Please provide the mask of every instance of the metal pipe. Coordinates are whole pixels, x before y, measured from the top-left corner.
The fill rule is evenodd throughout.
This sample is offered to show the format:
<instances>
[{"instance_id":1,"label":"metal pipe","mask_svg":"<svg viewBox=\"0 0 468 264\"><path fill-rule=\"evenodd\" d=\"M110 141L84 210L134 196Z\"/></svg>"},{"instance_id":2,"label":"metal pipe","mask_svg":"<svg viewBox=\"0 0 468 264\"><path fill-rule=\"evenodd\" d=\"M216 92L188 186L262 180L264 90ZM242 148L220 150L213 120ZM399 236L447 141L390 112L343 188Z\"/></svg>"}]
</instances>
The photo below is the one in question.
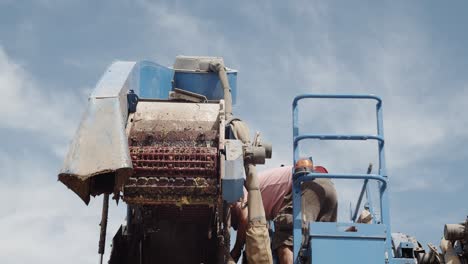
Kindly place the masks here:
<instances>
[{"instance_id":1,"label":"metal pipe","mask_svg":"<svg viewBox=\"0 0 468 264\"><path fill-rule=\"evenodd\" d=\"M300 191L300 184L293 184L292 188L293 208L293 237L294 241L293 246L293 263L300 263L299 254L301 243L297 241L302 241L302 216L301 212L302 204L302 197ZM293 128L293 164L295 164L299 158L299 150L298 143L295 139L299 134L299 120L298 101L303 98L296 97L293 102L292 106L293 110L292 112ZM293 183L297 182L293 176ZM292 175L294 175L294 171L292 171Z\"/></svg>"},{"instance_id":2,"label":"metal pipe","mask_svg":"<svg viewBox=\"0 0 468 264\"><path fill-rule=\"evenodd\" d=\"M440 247L444 256L445 263L450 264L461 264L461 262L459 257L453 247L452 242L449 241L445 239L442 239L440 243Z\"/></svg>"},{"instance_id":3,"label":"metal pipe","mask_svg":"<svg viewBox=\"0 0 468 264\"><path fill-rule=\"evenodd\" d=\"M365 191L367 195L368 185L368 179L365 179L357 202L356 207L353 214L352 219L355 223L356 221L358 216L358 212L361 205L364 194ZM372 163L370 163L368 168L367 170L367 174L370 174L372 171Z\"/></svg>"},{"instance_id":4,"label":"metal pipe","mask_svg":"<svg viewBox=\"0 0 468 264\"><path fill-rule=\"evenodd\" d=\"M366 194L367 204L369 208L369 211L372 217L372 223L375 223L376 221L376 216L375 214L373 201L371 192L369 188L370 184L369 183L366 187Z\"/></svg>"},{"instance_id":5,"label":"metal pipe","mask_svg":"<svg viewBox=\"0 0 468 264\"><path fill-rule=\"evenodd\" d=\"M248 263L252 263L269 264L273 263L272 257L270 240L264 208L255 166L256 165L250 163L246 166L247 174L245 185L248 192L248 223L246 233L246 250Z\"/></svg>"},{"instance_id":6,"label":"metal pipe","mask_svg":"<svg viewBox=\"0 0 468 264\"><path fill-rule=\"evenodd\" d=\"M254 155L246 155L246 151L244 149L244 160L246 176L245 187L248 192L247 200L248 208L248 221L246 233L245 247L248 263L264 263L268 264L273 263L272 258L270 241L264 207L256 171ZM233 134L235 138L242 141L244 145L253 148L259 148L258 133L252 145L250 139L248 126L243 122L239 120L232 120L231 125ZM263 149L263 154L265 154L265 150ZM232 118L226 118L229 120Z\"/></svg>"},{"instance_id":7,"label":"metal pipe","mask_svg":"<svg viewBox=\"0 0 468 264\"><path fill-rule=\"evenodd\" d=\"M100 235L98 252L100 255L100 264L104 263L103 262L103 256L105 251L106 233L108 217L109 198L109 194L105 193L103 197L103 204L101 220L100 225Z\"/></svg>"},{"instance_id":8,"label":"metal pipe","mask_svg":"<svg viewBox=\"0 0 468 264\"><path fill-rule=\"evenodd\" d=\"M226 120L230 119L232 116L232 100L231 89L229 84L227 75L225 67L223 63L217 61L215 62L211 62L209 67L213 72L217 72L224 92L225 110Z\"/></svg>"},{"instance_id":9,"label":"metal pipe","mask_svg":"<svg viewBox=\"0 0 468 264\"><path fill-rule=\"evenodd\" d=\"M383 102L382 101L380 97L373 95L351 95L353 94L343 95L323 94L301 94L303 95L299 95L294 98L293 104L297 105L297 102L302 99L322 98L323 100L324 98L331 99L367 99L376 100L378 104L379 103Z\"/></svg>"},{"instance_id":10,"label":"metal pipe","mask_svg":"<svg viewBox=\"0 0 468 264\"><path fill-rule=\"evenodd\" d=\"M444 238L447 240L452 241L459 240L463 240L465 236L465 229L466 227L462 224L446 224L444 227Z\"/></svg>"},{"instance_id":11,"label":"metal pipe","mask_svg":"<svg viewBox=\"0 0 468 264\"><path fill-rule=\"evenodd\" d=\"M301 141L305 139L310 139L329 140L376 140L383 144L384 140L382 137L373 135L335 135L315 134L301 134L303 135L296 136L294 139L295 143L299 143Z\"/></svg>"},{"instance_id":12,"label":"metal pipe","mask_svg":"<svg viewBox=\"0 0 468 264\"><path fill-rule=\"evenodd\" d=\"M362 179L376 180L380 182L382 190L384 190L387 186L387 180L379 175L373 174L335 174L315 173L311 173L297 177L294 181L296 185L297 185L302 182L311 181L318 178L339 179L345 179L349 180Z\"/></svg>"},{"instance_id":13,"label":"metal pipe","mask_svg":"<svg viewBox=\"0 0 468 264\"><path fill-rule=\"evenodd\" d=\"M387 225L387 241L391 241L390 208L389 195L390 189L382 184L381 186L380 199L380 217L383 224ZM388 178L386 167L385 150L385 146L384 142L379 142L378 146L379 154L379 174L387 180ZM377 102L376 108L377 130L377 135L382 138L384 138L383 117L383 104L381 100ZM387 252L392 252L392 247L391 243L386 243Z\"/></svg>"},{"instance_id":14,"label":"metal pipe","mask_svg":"<svg viewBox=\"0 0 468 264\"><path fill-rule=\"evenodd\" d=\"M294 241L293 246L293 260L295 264L301 263L299 255L299 252L301 248L302 243L302 215L301 208L302 210L302 205L301 184L300 186L301 181L300 177L295 180L292 188L293 200L293 237Z\"/></svg>"},{"instance_id":15,"label":"metal pipe","mask_svg":"<svg viewBox=\"0 0 468 264\"><path fill-rule=\"evenodd\" d=\"M256 171L256 167L252 164L248 164L247 167L248 168L245 186L248 192L248 221L251 222L256 221L261 222L266 224L266 220L264 208L258 180Z\"/></svg>"}]
</instances>

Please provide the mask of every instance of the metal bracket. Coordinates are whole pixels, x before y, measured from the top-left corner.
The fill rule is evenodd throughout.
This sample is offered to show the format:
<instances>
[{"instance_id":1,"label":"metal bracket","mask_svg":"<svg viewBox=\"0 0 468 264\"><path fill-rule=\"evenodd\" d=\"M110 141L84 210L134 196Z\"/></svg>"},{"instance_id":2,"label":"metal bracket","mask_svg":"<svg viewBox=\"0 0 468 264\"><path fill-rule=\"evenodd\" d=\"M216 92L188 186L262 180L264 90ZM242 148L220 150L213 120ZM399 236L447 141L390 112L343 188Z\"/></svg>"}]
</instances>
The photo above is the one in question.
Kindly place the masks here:
<instances>
[{"instance_id":1,"label":"metal bracket","mask_svg":"<svg viewBox=\"0 0 468 264\"><path fill-rule=\"evenodd\" d=\"M138 95L133 91L135 90L129 90L127 94L127 98L128 110L129 113L133 113L136 112L136 109L139 99Z\"/></svg>"}]
</instances>

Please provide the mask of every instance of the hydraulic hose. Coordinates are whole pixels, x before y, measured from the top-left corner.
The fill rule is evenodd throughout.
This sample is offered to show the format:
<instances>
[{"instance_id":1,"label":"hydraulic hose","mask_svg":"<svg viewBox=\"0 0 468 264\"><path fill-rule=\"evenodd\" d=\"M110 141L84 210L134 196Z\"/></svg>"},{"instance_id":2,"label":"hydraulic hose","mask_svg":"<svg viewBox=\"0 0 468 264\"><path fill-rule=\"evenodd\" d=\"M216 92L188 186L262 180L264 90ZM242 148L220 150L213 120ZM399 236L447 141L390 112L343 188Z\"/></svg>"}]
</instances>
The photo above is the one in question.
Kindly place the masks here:
<instances>
[{"instance_id":1,"label":"hydraulic hose","mask_svg":"<svg viewBox=\"0 0 468 264\"><path fill-rule=\"evenodd\" d=\"M440 247L444 256L445 263L448 264L461 264L461 262L453 247L452 243L450 241L443 239L442 238L440 245Z\"/></svg>"},{"instance_id":2,"label":"hydraulic hose","mask_svg":"<svg viewBox=\"0 0 468 264\"><path fill-rule=\"evenodd\" d=\"M209 67L211 71L218 73L218 75L222 85L224 94L225 108L226 120L231 118L232 116L232 100L231 89L229 84L225 67L223 63L221 62L215 61L217 62L211 62Z\"/></svg>"},{"instance_id":3,"label":"hydraulic hose","mask_svg":"<svg viewBox=\"0 0 468 264\"><path fill-rule=\"evenodd\" d=\"M258 181L255 164L248 164L246 168L247 170L247 174L245 186L248 192L248 224L246 234L246 252L248 263L263 263L268 264L273 263L270 243L270 239L268 230L263 203Z\"/></svg>"},{"instance_id":4,"label":"hydraulic hose","mask_svg":"<svg viewBox=\"0 0 468 264\"><path fill-rule=\"evenodd\" d=\"M248 193L247 203L248 205L248 226L247 224L245 247L248 263L253 263L268 264L273 263L271 249L270 240L261 193L254 160L244 159L246 175L245 187ZM231 126L233 134L237 139L242 141L246 145L250 145L251 142L249 134L250 134L248 126L242 120L235 120L231 122Z\"/></svg>"},{"instance_id":5,"label":"hydraulic hose","mask_svg":"<svg viewBox=\"0 0 468 264\"><path fill-rule=\"evenodd\" d=\"M246 179L245 186L248 192L248 219L249 223L258 222L266 225L266 220L263 203L258 181L255 165L251 164L247 164L247 175Z\"/></svg>"}]
</instances>

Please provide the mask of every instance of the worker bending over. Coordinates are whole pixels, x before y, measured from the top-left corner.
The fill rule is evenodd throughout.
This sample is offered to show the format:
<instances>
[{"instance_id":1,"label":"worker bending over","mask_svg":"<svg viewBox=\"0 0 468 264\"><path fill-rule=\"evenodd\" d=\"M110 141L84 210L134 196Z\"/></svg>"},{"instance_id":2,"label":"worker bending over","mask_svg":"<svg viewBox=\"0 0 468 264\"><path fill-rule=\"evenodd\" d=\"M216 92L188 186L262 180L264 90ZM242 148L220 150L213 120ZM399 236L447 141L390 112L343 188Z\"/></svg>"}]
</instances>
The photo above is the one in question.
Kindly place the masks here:
<instances>
[{"instance_id":1,"label":"worker bending over","mask_svg":"<svg viewBox=\"0 0 468 264\"><path fill-rule=\"evenodd\" d=\"M258 174L258 178L266 219L269 221L273 219L275 230L272 240L272 249L276 251L280 264L293 263L293 225L292 184L292 166L286 166L268 170ZM337 197L334 185L330 179L323 179L319 178L312 181L302 183L302 209L304 224L311 221L328 222L335 222L337 217ZM232 258L237 262L240 256L245 242L248 213L246 201L247 201L247 192L242 200L232 206L231 215L231 222L232 226L237 232L236 242L231 253ZM329 173L324 167L316 166L313 172L324 173Z\"/></svg>"}]
</instances>

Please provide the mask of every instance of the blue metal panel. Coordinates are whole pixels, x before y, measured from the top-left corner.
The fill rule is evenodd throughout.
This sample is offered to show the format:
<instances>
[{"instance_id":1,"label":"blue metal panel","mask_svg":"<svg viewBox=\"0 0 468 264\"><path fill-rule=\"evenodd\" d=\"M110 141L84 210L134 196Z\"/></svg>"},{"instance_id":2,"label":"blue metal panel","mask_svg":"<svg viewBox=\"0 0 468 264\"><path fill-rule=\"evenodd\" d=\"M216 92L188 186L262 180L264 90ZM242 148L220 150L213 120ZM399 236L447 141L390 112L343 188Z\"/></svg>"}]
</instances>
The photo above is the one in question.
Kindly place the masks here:
<instances>
[{"instance_id":1,"label":"blue metal panel","mask_svg":"<svg viewBox=\"0 0 468 264\"><path fill-rule=\"evenodd\" d=\"M139 64L139 91L134 91L137 92L140 98L147 99L167 99L172 88L172 81L174 74L174 70L170 68L163 66L153 62L147 61L140 61Z\"/></svg>"},{"instance_id":2,"label":"blue metal panel","mask_svg":"<svg viewBox=\"0 0 468 264\"><path fill-rule=\"evenodd\" d=\"M299 261L298 256L301 249L302 239L302 220L300 182L310 180L317 178L346 179L356 179L375 180L379 182L381 217L382 226L386 225L388 230L384 235L384 239L379 242L369 240L360 242L352 241L346 241L341 238L330 236L331 237L323 236L310 246L316 251L328 250L331 248L345 249L347 253L341 254L347 258L337 262L331 262L329 258L321 260L313 263L348 263L352 262L367 263L369 262L361 262L363 255L352 253L350 249L356 249L357 244L361 247L365 247L366 251L377 251L372 247L383 247L386 252L385 258L381 253L378 261L368 263L380 263L389 257L392 253L389 210L388 192L386 168L384 152L383 119L382 101L379 97L372 95L319 95L307 94L298 96L294 99L293 104L293 162L295 164L299 157L299 149L298 145L301 140L307 139L330 140L366 140L370 139L378 141L379 169L378 174L329 174L325 176L321 174L310 173L293 179L293 208L294 228L293 232L294 238L294 259L297 264ZM363 99L376 101L377 129L377 135L326 135L300 134L298 122L299 118L298 103L301 100L307 98L324 99ZM318 225L325 225L328 223L315 223ZM363 236L369 238L365 233ZM369 199L367 203L372 203Z\"/></svg>"},{"instance_id":3,"label":"blue metal panel","mask_svg":"<svg viewBox=\"0 0 468 264\"><path fill-rule=\"evenodd\" d=\"M309 227L310 243L309 247L311 259L311 263L315 263L320 264L324 263L329 264L353 263L372 264L386 263L385 251L386 225L362 224L324 223L311 223ZM354 232L346 231L353 226Z\"/></svg>"},{"instance_id":4,"label":"blue metal panel","mask_svg":"<svg viewBox=\"0 0 468 264\"><path fill-rule=\"evenodd\" d=\"M244 178L240 177L234 178L233 177L227 178L223 178L222 181L222 186L223 194L222 192L223 200L224 200L229 204L235 203L236 202L240 200L243 196L243 191L245 179L245 175Z\"/></svg>"},{"instance_id":5,"label":"blue metal panel","mask_svg":"<svg viewBox=\"0 0 468 264\"><path fill-rule=\"evenodd\" d=\"M309 173L306 175L302 175L294 179L294 184L295 182L296 187L300 187L299 184L306 181L311 181L317 178L338 179L354 180L359 179L365 179L376 180L380 182L381 184L381 190L385 190L387 186L387 179L379 175L375 174L346 174L314 173Z\"/></svg>"},{"instance_id":6,"label":"blue metal panel","mask_svg":"<svg viewBox=\"0 0 468 264\"><path fill-rule=\"evenodd\" d=\"M392 258L390 262L392 264L415 264L417 263L414 259L400 258Z\"/></svg>"},{"instance_id":7,"label":"blue metal panel","mask_svg":"<svg viewBox=\"0 0 468 264\"><path fill-rule=\"evenodd\" d=\"M222 87L217 73L209 72L190 72L176 71L174 78L174 87L182 89L196 93L201 94L205 96L210 100L218 100L224 98L224 92ZM237 103L236 102L237 94L237 71L233 70L227 70L228 81L231 89L232 99L233 104Z\"/></svg>"},{"instance_id":8,"label":"blue metal panel","mask_svg":"<svg viewBox=\"0 0 468 264\"><path fill-rule=\"evenodd\" d=\"M246 176L244 167L243 144L240 140L231 140L225 140L225 147L226 159L224 162L224 174L222 180L222 195L224 200L229 204L236 202L243 197L244 193L244 184Z\"/></svg>"}]
</instances>

